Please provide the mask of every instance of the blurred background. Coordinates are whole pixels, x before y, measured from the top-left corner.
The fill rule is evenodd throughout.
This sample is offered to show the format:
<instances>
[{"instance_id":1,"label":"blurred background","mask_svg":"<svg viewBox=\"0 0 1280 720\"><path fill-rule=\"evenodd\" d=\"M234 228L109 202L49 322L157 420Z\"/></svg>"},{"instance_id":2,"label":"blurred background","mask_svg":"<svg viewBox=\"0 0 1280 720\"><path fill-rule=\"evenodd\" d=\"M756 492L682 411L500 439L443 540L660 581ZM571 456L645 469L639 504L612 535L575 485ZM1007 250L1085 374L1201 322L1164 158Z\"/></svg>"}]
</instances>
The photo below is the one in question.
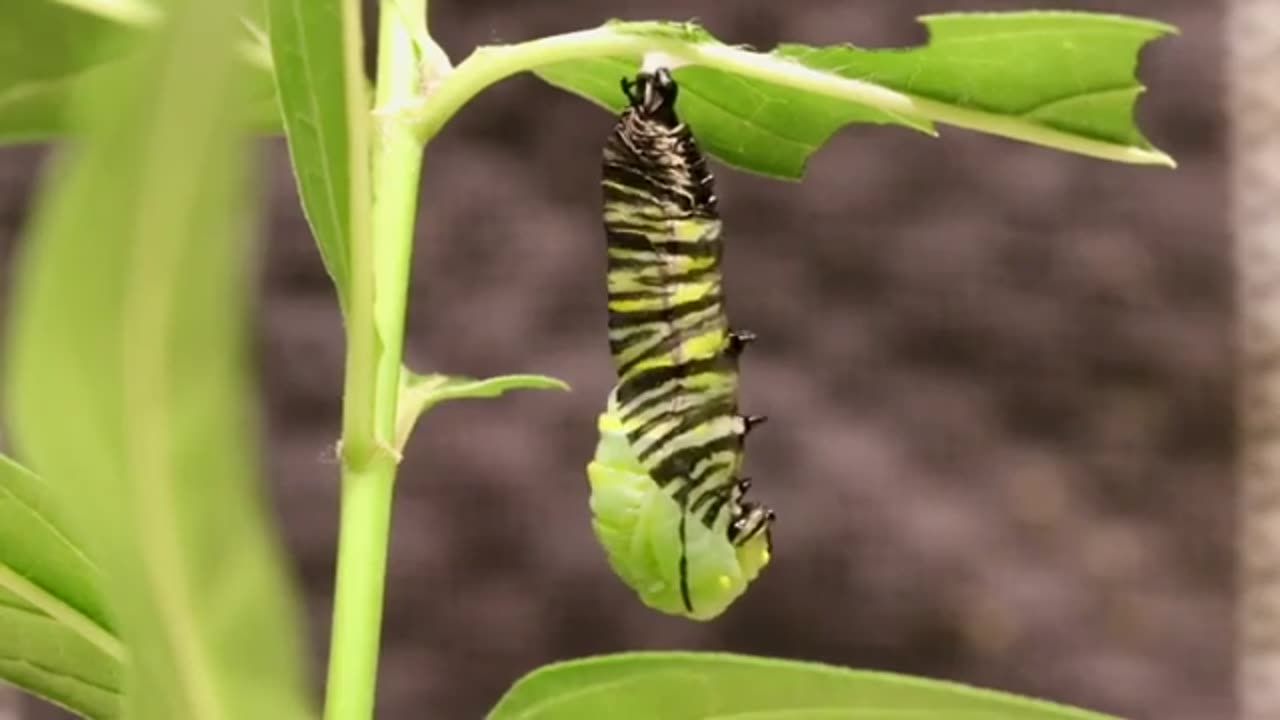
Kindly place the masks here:
<instances>
[{"instance_id":1,"label":"blurred background","mask_svg":"<svg viewBox=\"0 0 1280 720\"><path fill-rule=\"evenodd\" d=\"M415 369L475 375L534 371L564 378L574 390L447 404L421 421L402 468L394 524L378 708L379 719L479 718L518 676L548 661L629 649L716 649L783 656L947 678L1053 699L1134 718L1209 720L1231 716L1233 372L1221 3L1208 0L792 0L788 2L435 0L431 31L457 62L478 44L514 41L596 25L609 17L697 19L723 40L767 49L779 41L901 47L925 40L917 15L950 10L1048 8L1123 12L1171 22L1183 32L1144 51L1141 76L1151 88L1138 113L1149 138L1181 163L1178 171L1113 164L943 127L940 140L893 128L849 127L814 157L802 184L783 183L715 166L725 223L729 310L734 323L761 336L744 357L743 409L772 418L752 439L747 463L759 499L777 509L774 563L732 609L714 623L698 624L649 612L612 574L590 531L584 468L596 441L595 420L613 380L606 340L598 154L614 119L595 106L524 75L486 91L449 125L427 154L409 322L408 360ZM317 689L325 658L337 522L337 439L343 352L339 314L297 201L283 141L262 141L262 292L257 331L267 439L264 471L297 578L306 588ZM0 148L0 292L46 150ZM65 717L33 700L22 701L22 720Z\"/></svg>"}]
</instances>

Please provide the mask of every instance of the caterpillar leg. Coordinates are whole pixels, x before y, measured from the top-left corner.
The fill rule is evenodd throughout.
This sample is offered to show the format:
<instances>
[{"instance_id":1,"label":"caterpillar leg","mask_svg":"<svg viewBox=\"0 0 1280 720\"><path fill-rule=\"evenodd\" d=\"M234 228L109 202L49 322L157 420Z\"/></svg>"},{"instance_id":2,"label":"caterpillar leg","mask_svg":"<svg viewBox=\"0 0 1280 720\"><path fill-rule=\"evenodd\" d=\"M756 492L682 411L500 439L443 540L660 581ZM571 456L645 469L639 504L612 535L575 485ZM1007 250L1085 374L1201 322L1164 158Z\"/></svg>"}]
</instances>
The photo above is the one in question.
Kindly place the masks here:
<instances>
[{"instance_id":1,"label":"caterpillar leg","mask_svg":"<svg viewBox=\"0 0 1280 720\"><path fill-rule=\"evenodd\" d=\"M747 416L740 416L743 422L743 429L742 434L745 438L756 427L764 423L768 420L768 416L764 415L757 415Z\"/></svg>"},{"instance_id":2,"label":"caterpillar leg","mask_svg":"<svg viewBox=\"0 0 1280 720\"><path fill-rule=\"evenodd\" d=\"M626 76L622 76L620 83L621 89L624 94L632 104L638 104L639 100L634 93L634 89L637 84L635 80Z\"/></svg>"},{"instance_id":3,"label":"caterpillar leg","mask_svg":"<svg viewBox=\"0 0 1280 720\"><path fill-rule=\"evenodd\" d=\"M757 339L757 335L753 332L748 330L738 330L728 332L728 342L727 351L730 356L735 358L741 355L746 346Z\"/></svg>"},{"instance_id":4,"label":"caterpillar leg","mask_svg":"<svg viewBox=\"0 0 1280 720\"><path fill-rule=\"evenodd\" d=\"M735 517L729 526L728 539L734 545L744 545L763 531L768 539L768 528L776 518L776 513L771 509L754 502L744 502L736 508Z\"/></svg>"}]
</instances>

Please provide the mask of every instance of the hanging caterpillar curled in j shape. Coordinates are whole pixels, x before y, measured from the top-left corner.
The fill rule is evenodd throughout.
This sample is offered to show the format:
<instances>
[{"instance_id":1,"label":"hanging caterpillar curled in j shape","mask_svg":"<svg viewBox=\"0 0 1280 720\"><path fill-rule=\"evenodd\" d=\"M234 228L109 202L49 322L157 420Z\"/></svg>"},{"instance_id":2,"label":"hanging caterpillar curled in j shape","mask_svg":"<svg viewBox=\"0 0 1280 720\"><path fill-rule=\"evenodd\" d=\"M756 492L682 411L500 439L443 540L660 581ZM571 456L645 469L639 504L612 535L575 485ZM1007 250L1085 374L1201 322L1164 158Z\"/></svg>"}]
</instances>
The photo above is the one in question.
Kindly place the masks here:
<instances>
[{"instance_id":1,"label":"hanging caterpillar curled in j shape","mask_svg":"<svg viewBox=\"0 0 1280 720\"><path fill-rule=\"evenodd\" d=\"M600 440L588 470L594 531L615 571L650 608L703 621L721 615L770 560L773 511L744 498L751 482L741 476L745 437L764 417L743 415L738 412L738 358L754 334L730 329L725 311L721 273L721 229L711 175L688 127L676 115L677 84L668 70L660 69L621 81L628 103L603 149L603 216L606 233L609 342L618 380L599 419Z\"/></svg>"}]
</instances>

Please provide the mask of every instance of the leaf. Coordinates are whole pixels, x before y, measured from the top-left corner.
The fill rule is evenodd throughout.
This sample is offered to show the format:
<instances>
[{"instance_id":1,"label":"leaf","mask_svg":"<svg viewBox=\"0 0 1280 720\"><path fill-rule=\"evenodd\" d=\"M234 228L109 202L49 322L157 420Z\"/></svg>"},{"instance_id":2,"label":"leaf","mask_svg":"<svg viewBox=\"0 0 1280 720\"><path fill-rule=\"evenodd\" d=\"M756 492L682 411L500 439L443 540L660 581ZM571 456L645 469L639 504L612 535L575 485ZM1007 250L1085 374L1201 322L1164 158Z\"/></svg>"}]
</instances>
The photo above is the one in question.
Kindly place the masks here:
<instances>
[{"instance_id":1,"label":"leaf","mask_svg":"<svg viewBox=\"0 0 1280 720\"><path fill-rule=\"evenodd\" d=\"M767 710L756 712L734 712L730 715L714 715L706 720L937 720L944 716L946 720L1012 720L1015 716L1000 712L949 712L942 716L935 710L852 710L846 707L811 707L804 710Z\"/></svg>"},{"instance_id":2,"label":"leaf","mask_svg":"<svg viewBox=\"0 0 1280 720\"><path fill-rule=\"evenodd\" d=\"M79 139L59 156L41 195L15 273L4 394L14 444L57 492L74 535L91 551L105 578L102 588L119 636L129 651L122 715L140 720L206 720L308 717L295 603L262 503L248 373L249 230L255 220L249 202L249 138L236 119L246 89L245 66L232 54L239 27L233 1L174 0L163 25L140 39L132 57L72 105Z\"/></svg>"},{"instance_id":3,"label":"leaf","mask_svg":"<svg viewBox=\"0 0 1280 720\"><path fill-rule=\"evenodd\" d=\"M78 545L71 540L68 525L50 487L43 480L6 457L0 455L0 679L92 719L118 717L124 648L114 634L101 591L102 576Z\"/></svg>"},{"instance_id":4,"label":"leaf","mask_svg":"<svg viewBox=\"0 0 1280 720\"><path fill-rule=\"evenodd\" d=\"M768 54L726 46L694 24L610 22L603 30L649 38L666 55L680 86L677 111L693 130L704 150L730 165L753 172L790 179L801 178L808 158L840 128L851 123L897 124L932 134L935 121L1111 160L1173 166L1172 158L1154 148L1133 123L1134 106L1143 88L1134 75L1140 50L1149 42L1177 30L1154 21L1111 15L1069 12L945 13L920 18L930 33L927 45L906 49L867 50L848 45L818 47L784 43ZM626 105L618 80L634 75L642 65L635 55L574 60L544 66L534 71L544 80L617 112Z\"/></svg>"},{"instance_id":5,"label":"leaf","mask_svg":"<svg viewBox=\"0 0 1280 720\"><path fill-rule=\"evenodd\" d=\"M0 144L49 140L68 134L71 128L66 110L70 98L91 90L112 67L131 55L136 43L162 18L152 5L134 0L12 0L0 5ZM239 34L241 54L256 69L243 111L244 120L263 132L279 132L279 112L272 101L274 96L267 47L254 40L247 24Z\"/></svg>"},{"instance_id":6,"label":"leaf","mask_svg":"<svg viewBox=\"0 0 1280 720\"><path fill-rule=\"evenodd\" d=\"M488 715L488 720L586 720L602 717L621 720L661 717L667 720L833 720L837 718L903 720L1116 720L1102 714L954 683L880 672L860 671L815 663L719 653L667 652L635 652L581 659L544 666L518 680Z\"/></svg>"},{"instance_id":7,"label":"leaf","mask_svg":"<svg viewBox=\"0 0 1280 720\"><path fill-rule=\"evenodd\" d=\"M77 75L98 65L118 58L123 53L128 28L47 0L8 0L0 10L0 140L35 140L55 132L64 125L62 116L67 87Z\"/></svg>"},{"instance_id":8,"label":"leaf","mask_svg":"<svg viewBox=\"0 0 1280 720\"><path fill-rule=\"evenodd\" d=\"M497 376L483 379L437 374L422 375L402 368L396 427L396 451L402 451L419 417L436 404L448 400L468 398L494 398L514 389L550 389L569 390L569 384L549 376L530 374L517 374Z\"/></svg>"},{"instance_id":9,"label":"leaf","mask_svg":"<svg viewBox=\"0 0 1280 720\"><path fill-rule=\"evenodd\" d=\"M324 264L335 285L342 309L347 307L351 221L351 143L354 130L348 114L349 95L364 94L367 88L347 86L342 50L344 39L339 0L269 0L269 32L281 115L301 201Z\"/></svg>"}]
</instances>

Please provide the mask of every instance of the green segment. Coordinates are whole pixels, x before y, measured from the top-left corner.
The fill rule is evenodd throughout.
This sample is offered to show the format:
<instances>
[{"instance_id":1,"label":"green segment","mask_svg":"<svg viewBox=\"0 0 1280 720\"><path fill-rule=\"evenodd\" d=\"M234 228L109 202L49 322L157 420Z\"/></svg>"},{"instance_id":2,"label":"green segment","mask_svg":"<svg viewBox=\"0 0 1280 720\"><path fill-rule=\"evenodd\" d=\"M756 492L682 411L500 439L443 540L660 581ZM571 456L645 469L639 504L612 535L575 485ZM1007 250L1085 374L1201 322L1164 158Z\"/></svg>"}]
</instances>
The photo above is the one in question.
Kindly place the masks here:
<instances>
[{"instance_id":1,"label":"green segment","mask_svg":"<svg viewBox=\"0 0 1280 720\"><path fill-rule=\"evenodd\" d=\"M685 608L681 592L679 562L681 555L679 525L683 511L669 493L661 490L636 459L612 404L599 420L600 438L594 458L588 467L594 532L605 551L612 569L648 606L658 611L705 621L721 615L743 592L769 560L768 540L763 533L737 548L727 540L725 521L708 528L697 517L686 517L686 555L692 613Z\"/></svg>"}]
</instances>

